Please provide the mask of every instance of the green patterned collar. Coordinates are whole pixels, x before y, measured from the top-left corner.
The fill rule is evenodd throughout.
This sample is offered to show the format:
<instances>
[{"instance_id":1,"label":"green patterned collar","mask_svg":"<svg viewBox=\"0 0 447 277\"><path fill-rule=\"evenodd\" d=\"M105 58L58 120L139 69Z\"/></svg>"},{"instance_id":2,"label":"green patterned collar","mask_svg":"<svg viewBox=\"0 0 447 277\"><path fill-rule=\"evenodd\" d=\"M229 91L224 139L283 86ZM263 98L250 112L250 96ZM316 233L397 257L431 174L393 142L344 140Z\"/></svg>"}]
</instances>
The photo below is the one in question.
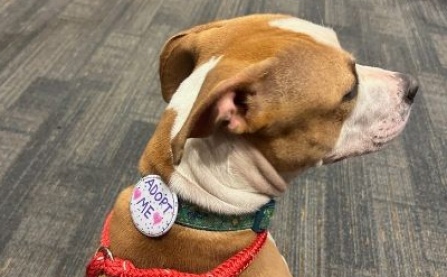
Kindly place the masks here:
<instances>
[{"instance_id":1,"label":"green patterned collar","mask_svg":"<svg viewBox=\"0 0 447 277\"><path fill-rule=\"evenodd\" d=\"M257 212L249 214L239 215L223 215L207 211L193 204L180 199L179 200L179 207L176 222L178 224L192 228L201 230L214 231L233 231L251 229L256 232L261 232L267 229L268 227L275 208L275 201L273 200L262 206Z\"/></svg>"}]
</instances>

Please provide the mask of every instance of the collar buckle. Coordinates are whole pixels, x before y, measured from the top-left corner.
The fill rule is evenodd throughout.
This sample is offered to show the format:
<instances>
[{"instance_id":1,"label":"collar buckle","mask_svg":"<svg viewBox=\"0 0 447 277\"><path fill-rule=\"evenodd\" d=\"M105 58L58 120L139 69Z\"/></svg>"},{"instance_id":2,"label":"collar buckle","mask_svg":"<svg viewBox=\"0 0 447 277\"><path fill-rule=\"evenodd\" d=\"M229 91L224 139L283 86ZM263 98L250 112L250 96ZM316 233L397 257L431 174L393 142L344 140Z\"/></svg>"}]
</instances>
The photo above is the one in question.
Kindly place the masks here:
<instances>
[{"instance_id":1,"label":"collar buckle","mask_svg":"<svg viewBox=\"0 0 447 277\"><path fill-rule=\"evenodd\" d=\"M254 232L259 233L266 230L268 226L269 220L271 216L271 215L266 214L274 210L275 204L275 200L272 199L271 201L261 207L255 214L254 220L252 228L251 228Z\"/></svg>"}]
</instances>

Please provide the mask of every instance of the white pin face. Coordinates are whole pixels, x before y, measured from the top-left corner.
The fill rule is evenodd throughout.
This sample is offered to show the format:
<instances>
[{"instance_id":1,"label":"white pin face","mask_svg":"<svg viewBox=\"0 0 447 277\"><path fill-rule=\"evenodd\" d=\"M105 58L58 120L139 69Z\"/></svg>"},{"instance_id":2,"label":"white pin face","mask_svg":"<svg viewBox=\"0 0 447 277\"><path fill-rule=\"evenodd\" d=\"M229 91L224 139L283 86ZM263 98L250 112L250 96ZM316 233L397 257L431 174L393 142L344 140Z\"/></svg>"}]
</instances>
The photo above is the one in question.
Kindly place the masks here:
<instances>
[{"instance_id":1,"label":"white pin face","mask_svg":"<svg viewBox=\"0 0 447 277\"><path fill-rule=\"evenodd\" d=\"M173 126L171 130L171 139L175 137L178 133L186 121L196 100L207 75L218 63L222 56L217 58L213 57L207 62L197 67L191 75L182 82L177 90L173 96L167 108L168 109L173 109L177 114Z\"/></svg>"},{"instance_id":2,"label":"white pin face","mask_svg":"<svg viewBox=\"0 0 447 277\"><path fill-rule=\"evenodd\" d=\"M168 186L163 182L159 175L148 175L140 180L135 186L133 192L130 207L132 219L136 228L145 235L151 237L158 237L167 233L173 225L176 219L178 211L178 199L176 194L170 190Z\"/></svg>"}]
</instances>

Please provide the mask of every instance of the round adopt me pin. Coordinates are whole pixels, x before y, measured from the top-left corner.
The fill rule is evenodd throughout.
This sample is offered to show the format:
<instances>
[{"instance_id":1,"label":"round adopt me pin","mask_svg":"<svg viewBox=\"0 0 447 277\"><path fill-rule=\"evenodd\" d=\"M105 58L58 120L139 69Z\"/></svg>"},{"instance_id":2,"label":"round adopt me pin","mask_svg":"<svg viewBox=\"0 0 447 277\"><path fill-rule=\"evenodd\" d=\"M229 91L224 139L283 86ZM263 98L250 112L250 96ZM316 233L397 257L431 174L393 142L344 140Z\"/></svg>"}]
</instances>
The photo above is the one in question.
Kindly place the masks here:
<instances>
[{"instance_id":1,"label":"round adopt me pin","mask_svg":"<svg viewBox=\"0 0 447 277\"><path fill-rule=\"evenodd\" d=\"M144 177L135 185L132 196L130 207L132 219L137 229L145 235L151 237L158 237L167 233L173 225L176 219L178 210L178 199L176 194L170 190L168 186L163 182L160 176L156 175L149 175Z\"/></svg>"}]
</instances>

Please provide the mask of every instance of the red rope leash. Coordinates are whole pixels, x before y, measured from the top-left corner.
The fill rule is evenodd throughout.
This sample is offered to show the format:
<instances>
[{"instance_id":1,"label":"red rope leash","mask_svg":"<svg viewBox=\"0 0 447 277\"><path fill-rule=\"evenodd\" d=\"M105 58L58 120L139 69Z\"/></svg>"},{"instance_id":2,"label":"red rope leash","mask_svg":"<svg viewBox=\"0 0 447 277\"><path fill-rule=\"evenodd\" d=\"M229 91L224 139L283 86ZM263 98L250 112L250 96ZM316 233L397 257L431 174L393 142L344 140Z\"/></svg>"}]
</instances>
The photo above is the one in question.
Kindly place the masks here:
<instances>
[{"instance_id":1,"label":"red rope leash","mask_svg":"<svg viewBox=\"0 0 447 277\"><path fill-rule=\"evenodd\" d=\"M102 233L101 242L102 247L100 247L95 255L89 263L86 272L86 277L97 277L101 275L105 275L109 277L235 277L248 267L266 242L267 234L266 230L257 234L256 240L249 246L227 260L211 271L201 274L184 273L179 271L168 269L160 269L156 268L150 269L144 269L136 268L130 261L114 258L108 248L110 244L109 231L109 225L111 217L111 212L106 219Z\"/></svg>"}]
</instances>

